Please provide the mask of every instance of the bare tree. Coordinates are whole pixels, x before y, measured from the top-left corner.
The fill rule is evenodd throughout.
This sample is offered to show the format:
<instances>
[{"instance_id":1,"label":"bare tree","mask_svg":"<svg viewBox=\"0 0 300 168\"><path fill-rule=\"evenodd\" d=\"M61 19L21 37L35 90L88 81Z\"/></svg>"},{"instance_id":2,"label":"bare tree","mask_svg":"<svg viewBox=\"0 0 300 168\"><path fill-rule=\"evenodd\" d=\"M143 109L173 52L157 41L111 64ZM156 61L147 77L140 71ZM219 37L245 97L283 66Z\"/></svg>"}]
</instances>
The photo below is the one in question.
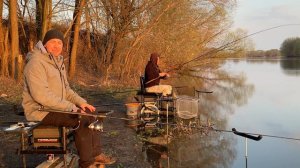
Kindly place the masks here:
<instances>
[{"instance_id":1,"label":"bare tree","mask_svg":"<svg viewBox=\"0 0 300 168\"><path fill-rule=\"evenodd\" d=\"M9 3L9 10L10 28L10 33L11 41L10 46L11 44L10 58L11 64L10 71L10 75L11 77L15 77L15 60L19 55L19 41L18 24L17 7L17 0L10 0Z\"/></svg>"},{"instance_id":2,"label":"bare tree","mask_svg":"<svg viewBox=\"0 0 300 168\"><path fill-rule=\"evenodd\" d=\"M228 11L229 12L235 4L235 0L229 0L223 1L219 0L215 1L199 0L184 1L176 0L165 0L160 2L155 8L156 9L150 8L146 11L150 15L142 15L141 20L148 20L147 27L151 27L141 33L138 31L133 32L134 41L139 38L138 42L131 43L129 50L127 50L132 52L126 54L126 59L124 69L122 72L127 74L127 76L132 75L135 70L136 73L137 65L144 66L143 62L147 61L150 53L155 51L161 53L164 58L162 62L166 65L161 67L171 71L173 65L174 66L182 63L197 57L206 51L219 45L218 41L221 41L225 34L227 34L230 23ZM207 62L202 60L214 55L210 54L202 59L197 59L192 63ZM140 67L139 72L143 73L143 67ZM136 64L142 61L142 63Z\"/></svg>"},{"instance_id":3,"label":"bare tree","mask_svg":"<svg viewBox=\"0 0 300 168\"><path fill-rule=\"evenodd\" d=\"M104 62L107 66L113 63L116 58L116 50L118 47L121 38L122 38L130 32L130 27L131 29L133 19L132 15L134 11L134 9L135 1L111 0L101 0L102 3L104 8L104 11L106 15L106 23L107 30L106 35L106 39L103 46L102 45L103 64Z\"/></svg>"},{"instance_id":4,"label":"bare tree","mask_svg":"<svg viewBox=\"0 0 300 168\"><path fill-rule=\"evenodd\" d=\"M89 10L89 3L86 3L85 12L86 28L86 38L87 38L86 40L88 49L91 49L91 45L90 30L91 20Z\"/></svg>"},{"instance_id":5,"label":"bare tree","mask_svg":"<svg viewBox=\"0 0 300 168\"><path fill-rule=\"evenodd\" d=\"M73 15L73 19L74 21L72 26L70 42L71 49L70 50L69 69L69 74L70 78L73 78L75 74L76 68L77 47L78 45L79 35L81 19L82 11L85 5L85 0L76 0L75 3L75 9Z\"/></svg>"},{"instance_id":6,"label":"bare tree","mask_svg":"<svg viewBox=\"0 0 300 168\"><path fill-rule=\"evenodd\" d=\"M0 0L0 63L2 59L2 55L4 51L4 43L3 28L2 22L3 12L3 0Z\"/></svg>"},{"instance_id":7,"label":"bare tree","mask_svg":"<svg viewBox=\"0 0 300 168\"><path fill-rule=\"evenodd\" d=\"M123 75L127 74L127 78L132 72L131 70L138 68L134 65L141 65L143 66L139 67L140 70L144 68L144 66L139 63L143 62L143 58L148 58L148 55L143 55L143 57L139 57L140 58L136 59L137 54L133 54L144 47L149 49L153 47L154 46L159 47L159 45L151 45L143 46L142 43L146 40L148 40L145 38L151 38L152 43L160 43L163 39L158 40L157 42L153 41L155 39L152 36L155 29L160 29L159 24L162 20L165 15L171 10L175 9L176 8L180 5L180 1L176 1L172 0L174 1L164 1L158 4L153 3L156 6L153 6L145 8L145 11L150 13L146 17L142 15L140 16L139 20L143 20L147 18L148 18L148 22L144 23L140 23L143 25L140 25L138 30L133 32L130 33L132 33L134 38L132 40L128 49L125 54L123 63L121 64L121 68L120 79L124 78L125 76ZM151 52L158 51L158 49L151 49L153 50L148 52ZM154 7L158 9L159 10L153 10ZM164 32L167 33L169 32Z\"/></svg>"},{"instance_id":8,"label":"bare tree","mask_svg":"<svg viewBox=\"0 0 300 168\"><path fill-rule=\"evenodd\" d=\"M4 36L4 51L2 56L1 65L1 76L5 76L7 77L9 76L8 63L8 57L9 53L8 46L9 46L8 41L8 32L9 32L7 28L4 34L3 32Z\"/></svg>"},{"instance_id":9,"label":"bare tree","mask_svg":"<svg viewBox=\"0 0 300 168\"><path fill-rule=\"evenodd\" d=\"M169 69L175 64L180 64L199 56L207 51L212 50L221 46L229 41L240 37L240 32L227 32L231 22L228 18L236 0L191 0L187 1L177 0L102 0L98 1L80 0L57 1L49 0L22 0L20 2L19 19L21 24L19 28L21 37L26 36L31 47L35 38L35 35L28 37L29 33L26 27L27 22L33 23L32 15L36 13L36 30L38 39L42 39L45 33L52 26L51 21L53 18L53 25L65 31L65 35L70 31L70 36L67 43L67 50L70 54L69 61L69 74L72 79L76 71L76 61L92 62L91 70L98 70L104 79L108 80L112 77L122 79L135 77L143 72L147 60L151 52L159 52L164 58L162 68ZM242 52L246 45L241 44L234 46L227 46L221 49L223 52L217 56L233 55L233 51L240 51L237 54ZM212 54L204 57L200 57L188 65L193 66L199 64L205 66L214 64L209 63ZM81 41L79 34L81 25L83 25L86 39ZM82 54L85 59L80 60L76 57L78 53ZM73 10L73 18L69 15ZM0 40L6 36L1 35L0 39ZM89 50L80 50L85 47ZM81 18L84 11L85 17ZM69 26L66 28L66 21ZM8 45L6 49L11 48ZM89 55L83 55L89 52Z\"/></svg>"},{"instance_id":10,"label":"bare tree","mask_svg":"<svg viewBox=\"0 0 300 168\"><path fill-rule=\"evenodd\" d=\"M1 76L7 76L9 75L8 70L8 46L7 41L8 37L8 33L7 29L4 33L4 28L2 23L3 17L3 0L0 0L0 33L0 54L1 72Z\"/></svg>"},{"instance_id":11,"label":"bare tree","mask_svg":"<svg viewBox=\"0 0 300 168\"><path fill-rule=\"evenodd\" d=\"M143 20L139 20L139 16L150 15L146 13L146 11L156 7L161 0L151 0L147 1L137 0L128 1L118 0L102 0L99 2L91 2L91 12L92 22L93 31L98 34L98 48L99 58L101 61L101 73L105 79L108 79L108 73L114 68L114 75L120 73L125 65L124 62L131 62L127 59L128 55L126 51L131 48L131 44L138 46L140 40L143 35L139 36L139 40L135 40L135 31L137 35L138 34L149 33L149 31L143 31L148 28L152 26L146 27L147 23L152 22L145 16ZM135 52L132 50L129 55ZM130 41L135 41L133 43Z\"/></svg>"},{"instance_id":12,"label":"bare tree","mask_svg":"<svg viewBox=\"0 0 300 168\"><path fill-rule=\"evenodd\" d=\"M42 40L44 36L48 29L49 29L51 20L52 12L52 0L35 0L36 2L36 30L38 39Z\"/></svg>"}]
</instances>

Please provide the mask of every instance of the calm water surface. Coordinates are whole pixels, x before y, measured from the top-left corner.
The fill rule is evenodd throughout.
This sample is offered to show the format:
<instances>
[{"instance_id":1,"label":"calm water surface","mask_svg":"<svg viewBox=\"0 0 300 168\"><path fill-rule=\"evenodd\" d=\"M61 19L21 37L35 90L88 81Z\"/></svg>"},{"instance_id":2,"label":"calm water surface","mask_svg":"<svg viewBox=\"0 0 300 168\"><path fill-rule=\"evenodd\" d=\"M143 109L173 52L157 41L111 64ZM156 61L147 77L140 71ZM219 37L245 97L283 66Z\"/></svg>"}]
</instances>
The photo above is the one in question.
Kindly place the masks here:
<instances>
[{"instance_id":1,"label":"calm water surface","mask_svg":"<svg viewBox=\"0 0 300 168\"><path fill-rule=\"evenodd\" d=\"M238 131L271 135L285 137L300 138L300 103L299 99L300 95L300 60L273 60L269 61L261 60L229 60L220 69L226 71L232 75L237 75L237 79L243 79L235 82L229 81L225 82L221 81L218 85L213 84L201 87L210 89L215 92L209 95L205 94L200 94L200 101L201 121L209 119L216 129L230 130L235 127ZM161 161L163 166L175 168L228 168L245 168L245 138L226 132L215 132L213 131L206 135L198 133L172 141L169 147L169 162ZM248 152L248 168L300 168L300 141L272 138L264 136L260 141L247 140ZM227 87L220 87L222 85Z\"/></svg>"},{"instance_id":2,"label":"calm water surface","mask_svg":"<svg viewBox=\"0 0 300 168\"><path fill-rule=\"evenodd\" d=\"M288 137L300 138L300 99L300 64L289 64L290 60L285 60L283 61L273 62L257 61L259 62L243 61L239 61L237 64L232 61L227 62L223 68L232 73L242 73L246 76L247 82L253 84L255 89L252 96L248 98L247 104L235 108L233 115L227 115L228 121L227 129L235 128L241 131ZM248 167L257 168L282 168L286 167L293 168L300 168L300 141L296 141L274 138L264 137L261 141L248 140ZM236 149L236 157L233 162L232 167L237 168L245 167L245 139L241 137L236 137L238 143L234 146ZM299 60L293 60L293 62L299 63Z\"/></svg>"}]
</instances>

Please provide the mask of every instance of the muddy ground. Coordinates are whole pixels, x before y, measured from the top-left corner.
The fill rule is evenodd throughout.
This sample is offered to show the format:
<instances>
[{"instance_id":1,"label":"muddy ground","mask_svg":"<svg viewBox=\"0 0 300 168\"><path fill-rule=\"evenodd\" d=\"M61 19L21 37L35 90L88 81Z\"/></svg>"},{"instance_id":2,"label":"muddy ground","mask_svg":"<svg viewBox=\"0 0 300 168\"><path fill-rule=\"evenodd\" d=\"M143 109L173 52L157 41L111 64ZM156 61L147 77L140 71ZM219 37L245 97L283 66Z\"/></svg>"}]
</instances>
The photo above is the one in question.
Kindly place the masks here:
<instances>
[{"instance_id":1,"label":"muddy ground","mask_svg":"<svg viewBox=\"0 0 300 168\"><path fill-rule=\"evenodd\" d=\"M142 168L153 167L149 163L145 157L145 153L142 152L143 144L139 137L137 135L135 129L128 127L126 122L124 120L110 119L104 119L104 131L102 135L102 144L104 153L111 155L117 158L117 162L114 164L106 167L115 167L120 168L124 167L129 168ZM21 156L17 154L17 150L20 144L19 141L19 135L16 135L2 131L0 131L0 167L7 168L15 168L22 167L22 163ZM19 104L16 112L15 109L11 103L4 101L7 98L1 98L0 105L0 124L3 126L7 126L11 123L6 123L9 122L25 121L24 115L23 117L15 114L23 110ZM126 95L98 94L90 92L85 92L84 97L88 99L91 103L100 105L101 104L106 104L118 103L122 104L126 101L128 101L130 96ZM124 105L116 105L112 106L102 106L97 109L104 110L114 110L112 116L117 117L126 117L126 109ZM39 155L27 155L27 167L34 167L46 160L46 155L43 154ZM79 94L82 95L82 94L79 90Z\"/></svg>"}]
</instances>

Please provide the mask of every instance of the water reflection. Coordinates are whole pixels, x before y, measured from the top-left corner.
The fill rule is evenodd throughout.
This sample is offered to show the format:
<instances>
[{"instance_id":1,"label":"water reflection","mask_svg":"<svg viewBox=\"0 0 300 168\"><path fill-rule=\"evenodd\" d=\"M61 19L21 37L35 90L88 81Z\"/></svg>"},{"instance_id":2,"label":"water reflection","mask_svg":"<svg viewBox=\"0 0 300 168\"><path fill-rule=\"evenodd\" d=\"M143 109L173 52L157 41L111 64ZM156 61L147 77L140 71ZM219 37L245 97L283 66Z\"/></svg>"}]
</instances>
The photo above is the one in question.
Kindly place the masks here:
<instances>
[{"instance_id":1,"label":"water reflection","mask_svg":"<svg viewBox=\"0 0 300 168\"><path fill-rule=\"evenodd\" d=\"M174 140L170 145L169 150L171 160L170 161L170 167L183 168L189 167L190 168L200 168L198 167L204 168L231 167L233 161L236 156L236 152L234 146L236 142L234 138L229 136L218 133L211 133L207 136L202 136L198 134L195 134L191 136Z\"/></svg>"},{"instance_id":2,"label":"water reflection","mask_svg":"<svg viewBox=\"0 0 300 168\"><path fill-rule=\"evenodd\" d=\"M252 63L261 64L268 63L272 64L276 64L282 59L278 58L259 58L253 59L250 58L246 59L246 62L250 63L254 64ZM241 61L240 59L239 61Z\"/></svg>"},{"instance_id":3,"label":"water reflection","mask_svg":"<svg viewBox=\"0 0 300 168\"><path fill-rule=\"evenodd\" d=\"M190 86L192 85L195 89L202 90L212 90L213 94L208 94L200 93L199 96L199 108L200 120L204 121L208 120L215 125L214 127L221 129L226 129L228 122L228 114L234 114L234 106L240 106L247 103L249 97L251 97L254 91L254 86L246 83L246 77L242 74L229 74L221 69L213 73L205 74L205 72L193 72L188 76L184 76L185 79L180 81L190 81ZM173 156L179 162L173 162L170 164L174 167L231 167L232 163L236 156L236 152L235 147L236 137L223 133L215 133L211 132L208 136L201 136L197 134L191 137L180 139L171 144L170 151L170 156Z\"/></svg>"},{"instance_id":4,"label":"water reflection","mask_svg":"<svg viewBox=\"0 0 300 168\"><path fill-rule=\"evenodd\" d=\"M169 168L167 167L176 168L215 168L222 167L226 168L230 168L236 156L236 151L234 147L236 144L236 138L231 134L225 134L213 132L206 136L199 134L195 134L187 136L174 139L168 146L161 146L148 143L145 143L143 149L144 154L144 158L150 163L153 168Z\"/></svg>"},{"instance_id":5,"label":"water reflection","mask_svg":"<svg viewBox=\"0 0 300 168\"><path fill-rule=\"evenodd\" d=\"M187 94L191 96L197 96L200 100L199 109L199 113L201 117L209 118L216 122L221 121L223 122L217 123L220 127L224 127L226 123L226 116L224 119L224 114L220 114L220 111L225 111L230 114L234 114L234 107L239 106L246 104L248 100L254 93L255 89L253 84L246 83L246 76L243 74L230 74L223 69L218 69L220 70L211 72L203 71L192 71L181 76L174 81L174 86L187 86L176 90L181 94ZM213 91L212 94L201 93L200 92L198 96L193 90L200 90Z\"/></svg>"},{"instance_id":6,"label":"water reflection","mask_svg":"<svg viewBox=\"0 0 300 168\"><path fill-rule=\"evenodd\" d=\"M297 90L299 82L299 77L297 77L285 74L281 64L282 62L291 61L286 59L284 60L279 60L277 65L263 60L258 64L243 60L237 63L228 62L224 68L234 73L244 72L247 77L247 81L255 85L255 92L249 100L247 104L235 109L235 114L229 117L229 128L235 127L239 130L243 131L280 136L295 137L299 137L299 123L297 119L299 119L299 105L298 100L300 91ZM278 168L287 167L294 168L299 167L300 163L298 158L299 154L299 142L292 142L280 139L276 139L266 137L258 143L249 140L249 163L250 167L261 168L267 167ZM245 163L243 155L245 151L244 140L243 138L237 138L238 142L237 149L237 157L232 167L237 168L244 167Z\"/></svg>"},{"instance_id":7,"label":"water reflection","mask_svg":"<svg viewBox=\"0 0 300 168\"><path fill-rule=\"evenodd\" d=\"M164 146L157 145L149 143L146 142L143 146L143 150L144 158L150 163L153 168L159 168L168 167L168 148Z\"/></svg>"},{"instance_id":8,"label":"water reflection","mask_svg":"<svg viewBox=\"0 0 300 168\"><path fill-rule=\"evenodd\" d=\"M251 97L254 91L254 86L250 84L246 83L246 77L242 74L229 74L221 69L217 71L210 72L206 71L195 71L185 72L179 77L173 80L173 86L186 86L178 88L178 93L197 97L200 99L199 106L199 117L200 122L206 121L214 124L214 127L218 129L226 129L228 125L228 115L234 114L234 107L243 105L247 103L249 97ZM232 134L216 132L209 132L209 135L195 134L177 137L169 144L168 149L169 162L162 162L162 155L158 153L154 162L152 161L154 167L161 166L161 167L184 168L182 167L197 168L231 167L236 157L236 137ZM214 92L211 94L200 93L199 95L195 94L195 90L207 90Z\"/></svg>"},{"instance_id":9,"label":"water reflection","mask_svg":"<svg viewBox=\"0 0 300 168\"><path fill-rule=\"evenodd\" d=\"M280 67L281 67L283 72L287 75L292 76L299 76L300 74L300 59L282 59L280 62Z\"/></svg>"},{"instance_id":10,"label":"water reflection","mask_svg":"<svg viewBox=\"0 0 300 168\"><path fill-rule=\"evenodd\" d=\"M300 74L300 58L292 57L294 58L260 58L254 59L256 58L251 58L244 60L248 63L255 64L263 64L267 63L272 64L277 64L279 63L281 68L284 73L285 74L291 76L299 76ZM231 59L232 62L238 64L241 60L242 59Z\"/></svg>"}]
</instances>

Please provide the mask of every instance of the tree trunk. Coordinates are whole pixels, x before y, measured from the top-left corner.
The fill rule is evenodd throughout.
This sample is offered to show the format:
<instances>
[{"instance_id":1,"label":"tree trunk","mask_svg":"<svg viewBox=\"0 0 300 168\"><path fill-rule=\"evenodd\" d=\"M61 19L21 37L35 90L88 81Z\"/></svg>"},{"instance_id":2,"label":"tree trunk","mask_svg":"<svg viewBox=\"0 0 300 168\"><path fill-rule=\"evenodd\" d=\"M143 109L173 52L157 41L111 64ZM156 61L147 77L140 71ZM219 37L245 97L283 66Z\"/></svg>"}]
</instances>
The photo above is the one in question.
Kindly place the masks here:
<instances>
[{"instance_id":1,"label":"tree trunk","mask_svg":"<svg viewBox=\"0 0 300 168\"><path fill-rule=\"evenodd\" d=\"M9 3L9 10L10 28L11 46L10 58L11 64L10 70L11 70L10 76L14 78L15 76L15 59L18 57L19 53L19 41L18 24L17 7L17 0L10 0Z\"/></svg>"},{"instance_id":2,"label":"tree trunk","mask_svg":"<svg viewBox=\"0 0 300 168\"><path fill-rule=\"evenodd\" d=\"M37 35L38 39L42 40L49 27L49 21L50 23L52 13L49 12L52 11L52 1L46 0L36 0L36 25Z\"/></svg>"},{"instance_id":3,"label":"tree trunk","mask_svg":"<svg viewBox=\"0 0 300 168\"><path fill-rule=\"evenodd\" d=\"M18 55L17 60L17 81L21 81L23 72L23 64L24 60L23 62L23 56L22 55Z\"/></svg>"},{"instance_id":4,"label":"tree trunk","mask_svg":"<svg viewBox=\"0 0 300 168\"><path fill-rule=\"evenodd\" d=\"M46 17L47 19L47 30L50 30L52 27L52 22L51 21L53 13L52 10L52 0L48 0L47 3L48 1L48 6L47 7L48 13Z\"/></svg>"},{"instance_id":5,"label":"tree trunk","mask_svg":"<svg viewBox=\"0 0 300 168\"><path fill-rule=\"evenodd\" d=\"M3 10L3 0L0 0L0 63L2 63L4 50L4 38L3 31L2 18L3 14L2 16Z\"/></svg>"},{"instance_id":6,"label":"tree trunk","mask_svg":"<svg viewBox=\"0 0 300 168\"><path fill-rule=\"evenodd\" d=\"M4 43L4 50L2 58L1 67L1 76L9 77L7 76L9 76L8 65L8 45L9 47L8 40L8 30L7 28L5 32Z\"/></svg>"},{"instance_id":7,"label":"tree trunk","mask_svg":"<svg viewBox=\"0 0 300 168\"><path fill-rule=\"evenodd\" d=\"M85 4L85 0L76 0L75 4L75 8L73 16L74 21L73 24L71 33L70 46L71 47L70 52L69 69L69 74L70 78L73 78L75 74L76 68L76 61L77 49L79 37L80 26L80 22L81 18L82 10Z\"/></svg>"},{"instance_id":8,"label":"tree trunk","mask_svg":"<svg viewBox=\"0 0 300 168\"><path fill-rule=\"evenodd\" d=\"M34 42L33 38L34 40L34 35L32 34L35 34L30 31L29 34L30 32L29 37L29 42L28 47L28 51L32 51L34 47Z\"/></svg>"},{"instance_id":9,"label":"tree trunk","mask_svg":"<svg viewBox=\"0 0 300 168\"><path fill-rule=\"evenodd\" d=\"M42 15L41 13L43 9L42 6L42 0L36 0L36 35L39 40L42 40L41 34L42 30L41 32L42 22Z\"/></svg>"},{"instance_id":10,"label":"tree trunk","mask_svg":"<svg viewBox=\"0 0 300 168\"><path fill-rule=\"evenodd\" d=\"M90 32L90 24L91 20L88 8L88 4L87 2L85 9L86 26L86 37L87 45L88 49L91 49L91 45Z\"/></svg>"},{"instance_id":11,"label":"tree trunk","mask_svg":"<svg viewBox=\"0 0 300 168\"><path fill-rule=\"evenodd\" d=\"M41 29L42 31L40 37L43 37L40 39L44 39L43 38L46 33L48 29L49 17L48 19L49 15L49 10L50 12L49 8L51 8L50 2L52 1L47 0L43 0L43 4L41 5L43 5L42 16L42 25Z\"/></svg>"}]
</instances>

